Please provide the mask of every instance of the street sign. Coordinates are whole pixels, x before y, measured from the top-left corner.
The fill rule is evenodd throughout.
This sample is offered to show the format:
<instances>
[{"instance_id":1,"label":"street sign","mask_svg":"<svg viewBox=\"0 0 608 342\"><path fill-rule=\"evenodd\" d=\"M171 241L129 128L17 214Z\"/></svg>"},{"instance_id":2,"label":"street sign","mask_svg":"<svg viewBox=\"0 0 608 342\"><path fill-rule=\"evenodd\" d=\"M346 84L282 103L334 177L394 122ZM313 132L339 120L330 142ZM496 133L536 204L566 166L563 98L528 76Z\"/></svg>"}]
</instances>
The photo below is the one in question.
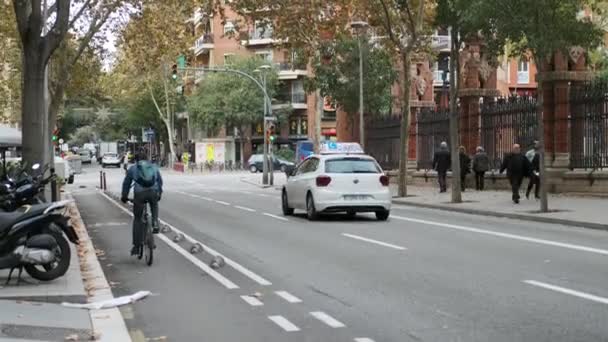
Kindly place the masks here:
<instances>
[{"instance_id":1,"label":"street sign","mask_svg":"<svg viewBox=\"0 0 608 342\"><path fill-rule=\"evenodd\" d=\"M264 120L267 121L277 121L277 118L275 117L265 117Z\"/></svg>"},{"instance_id":2,"label":"street sign","mask_svg":"<svg viewBox=\"0 0 608 342\"><path fill-rule=\"evenodd\" d=\"M58 143L59 141L59 144L64 144L64 139L59 139Z\"/></svg>"}]
</instances>

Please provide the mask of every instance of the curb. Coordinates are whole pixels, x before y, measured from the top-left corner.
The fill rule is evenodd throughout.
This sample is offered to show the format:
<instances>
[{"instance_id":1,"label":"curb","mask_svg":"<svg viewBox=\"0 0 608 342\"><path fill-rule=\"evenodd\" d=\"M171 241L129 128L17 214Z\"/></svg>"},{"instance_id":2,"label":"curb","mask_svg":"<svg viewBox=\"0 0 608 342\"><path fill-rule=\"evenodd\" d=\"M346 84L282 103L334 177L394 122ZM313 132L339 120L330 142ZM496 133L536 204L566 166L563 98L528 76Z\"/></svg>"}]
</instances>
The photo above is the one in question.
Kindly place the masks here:
<instances>
[{"instance_id":1,"label":"curb","mask_svg":"<svg viewBox=\"0 0 608 342\"><path fill-rule=\"evenodd\" d=\"M476 215L506 218L543 223L558 224L583 228L608 231L608 225L581 221L536 216L534 216L523 214L497 212L493 211L477 209L452 207L444 205L421 203L404 200L393 199L393 204L398 204L424 208L456 212Z\"/></svg>"},{"instance_id":2,"label":"curb","mask_svg":"<svg viewBox=\"0 0 608 342\"><path fill-rule=\"evenodd\" d=\"M253 181L248 180L244 178L241 178L240 181L249 184L254 185L260 188L265 189L272 188L276 186L277 185L264 185L257 183Z\"/></svg>"},{"instance_id":3,"label":"curb","mask_svg":"<svg viewBox=\"0 0 608 342\"><path fill-rule=\"evenodd\" d=\"M78 253L81 266L81 275L82 275L89 302L98 301L109 300L114 298L109 284L102 269L86 227L75 202L70 205L70 215L72 223L79 236L81 248ZM112 309L93 310L89 310L92 327L96 337L96 341L108 342L121 341L132 341L124 320L118 308L110 308Z\"/></svg>"}]
</instances>

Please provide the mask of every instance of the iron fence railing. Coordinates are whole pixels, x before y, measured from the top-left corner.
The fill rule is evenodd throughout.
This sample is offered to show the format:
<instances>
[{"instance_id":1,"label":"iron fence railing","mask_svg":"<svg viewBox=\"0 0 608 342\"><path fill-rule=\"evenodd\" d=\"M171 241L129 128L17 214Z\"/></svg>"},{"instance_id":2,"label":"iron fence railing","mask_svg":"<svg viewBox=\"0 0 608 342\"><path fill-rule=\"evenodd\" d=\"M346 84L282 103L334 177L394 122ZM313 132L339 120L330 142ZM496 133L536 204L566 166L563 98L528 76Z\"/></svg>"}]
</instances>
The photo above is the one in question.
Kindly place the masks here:
<instances>
[{"instance_id":1,"label":"iron fence railing","mask_svg":"<svg viewBox=\"0 0 608 342\"><path fill-rule=\"evenodd\" d=\"M449 112L445 110L435 110L427 109L420 111L417 115L416 143L417 147L417 169L423 169L428 170L432 168L432 163L435 152L443 141L449 142Z\"/></svg>"}]
</instances>

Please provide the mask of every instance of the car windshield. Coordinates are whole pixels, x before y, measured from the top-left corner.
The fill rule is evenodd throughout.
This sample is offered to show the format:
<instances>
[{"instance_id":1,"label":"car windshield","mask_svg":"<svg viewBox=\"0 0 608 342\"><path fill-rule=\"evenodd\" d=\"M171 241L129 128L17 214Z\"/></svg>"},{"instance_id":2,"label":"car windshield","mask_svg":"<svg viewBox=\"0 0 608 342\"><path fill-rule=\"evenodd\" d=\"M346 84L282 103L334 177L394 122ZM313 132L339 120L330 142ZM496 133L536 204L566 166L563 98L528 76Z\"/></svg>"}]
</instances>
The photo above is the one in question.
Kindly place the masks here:
<instances>
[{"instance_id":1,"label":"car windshield","mask_svg":"<svg viewBox=\"0 0 608 342\"><path fill-rule=\"evenodd\" d=\"M374 174L382 172L381 171L375 162L371 159L357 158L347 157L349 158L332 159L325 161L325 173L372 173Z\"/></svg>"},{"instance_id":2,"label":"car windshield","mask_svg":"<svg viewBox=\"0 0 608 342\"><path fill-rule=\"evenodd\" d=\"M117 156L117 154L109 153L105 155L105 157L114 158L118 157Z\"/></svg>"}]
</instances>

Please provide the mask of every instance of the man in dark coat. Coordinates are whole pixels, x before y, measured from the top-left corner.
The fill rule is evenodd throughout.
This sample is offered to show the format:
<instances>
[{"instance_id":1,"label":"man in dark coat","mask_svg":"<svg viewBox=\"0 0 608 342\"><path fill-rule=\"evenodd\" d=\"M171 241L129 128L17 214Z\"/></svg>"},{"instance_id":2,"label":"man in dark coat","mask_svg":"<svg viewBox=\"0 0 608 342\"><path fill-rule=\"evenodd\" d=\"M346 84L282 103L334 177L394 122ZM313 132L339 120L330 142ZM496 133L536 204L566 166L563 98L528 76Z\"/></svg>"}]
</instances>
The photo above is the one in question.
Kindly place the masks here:
<instances>
[{"instance_id":1,"label":"man in dark coat","mask_svg":"<svg viewBox=\"0 0 608 342\"><path fill-rule=\"evenodd\" d=\"M447 185L446 178L448 169L450 169L451 165L451 156L448 150L448 146L446 142L441 142L439 151L435 152L432 165L433 169L437 171L438 175L438 180L440 188L440 192L443 193L447 191Z\"/></svg>"},{"instance_id":2,"label":"man in dark coat","mask_svg":"<svg viewBox=\"0 0 608 342\"><path fill-rule=\"evenodd\" d=\"M502 174L507 169L507 176L510 182L512 189L512 199L515 204L518 204L520 198L519 191L524 177L529 177L531 170L531 166L529 161L521 152L520 144L514 144L513 147L512 153L506 156L501 166L500 173Z\"/></svg>"},{"instance_id":3,"label":"man in dark coat","mask_svg":"<svg viewBox=\"0 0 608 342\"><path fill-rule=\"evenodd\" d=\"M538 199L540 198L539 194L540 186L540 178L539 174L540 170L540 161L539 142L535 140L533 148L526 153L526 157L531 164L531 169L530 178L526 193L526 197L528 200L531 191L534 186L535 188L535 198Z\"/></svg>"},{"instance_id":4,"label":"man in dark coat","mask_svg":"<svg viewBox=\"0 0 608 342\"><path fill-rule=\"evenodd\" d=\"M489 169L489 160L488 156L482 147L478 146L476 150L476 154L473 158L473 169L475 176L476 190L483 191L484 189L484 180L485 174Z\"/></svg>"},{"instance_id":5,"label":"man in dark coat","mask_svg":"<svg viewBox=\"0 0 608 342\"><path fill-rule=\"evenodd\" d=\"M461 186L461 191L465 192L466 186L466 177L469 172L470 174L470 166L471 160L469 156L468 156L466 152L466 148L464 146L460 146L459 151L460 170Z\"/></svg>"}]
</instances>

